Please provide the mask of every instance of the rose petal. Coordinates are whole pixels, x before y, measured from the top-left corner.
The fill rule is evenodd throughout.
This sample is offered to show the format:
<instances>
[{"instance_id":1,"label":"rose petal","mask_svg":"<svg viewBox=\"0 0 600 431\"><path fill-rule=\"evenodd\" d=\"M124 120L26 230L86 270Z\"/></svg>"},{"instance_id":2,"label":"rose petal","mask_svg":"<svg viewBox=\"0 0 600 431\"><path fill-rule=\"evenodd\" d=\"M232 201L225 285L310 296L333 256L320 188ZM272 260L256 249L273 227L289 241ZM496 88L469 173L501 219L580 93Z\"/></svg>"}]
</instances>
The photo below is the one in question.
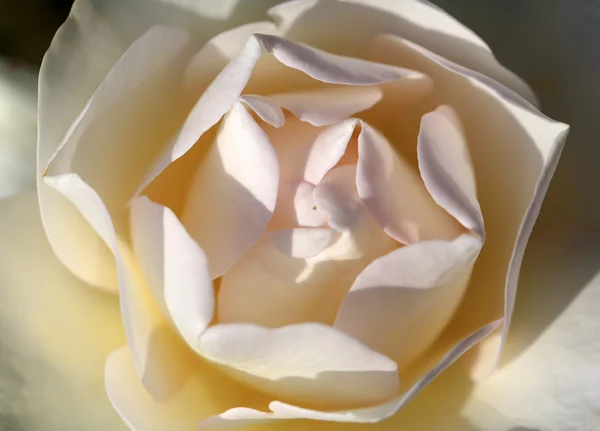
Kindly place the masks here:
<instances>
[{"instance_id":1,"label":"rose petal","mask_svg":"<svg viewBox=\"0 0 600 431\"><path fill-rule=\"evenodd\" d=\"M370 52L371 57L387 63L397 63L422 71L435 80L440 95L438 104L450 104L460 117L477 177L477 186L482 213L486 221L486 243L472 275L472 284L488 286L485 290L469 289L449 330L467 333L491 320L504 316L505 325L503 329L505 337L514 303L519 270L525 247L566 138L569 126L549 119L512 91L472 70L467 69L400 38L390 35L377 37ZM497 355L479 355L480 360L473 364L483 376L483 369L492 370L496 364ZM501 339L495 348L496 352L502 343ZM476 349L487 349L485 343Z\"/></svg>"},{"instance_id":2,"label":"rose petal","mask_svg":"<svg viewBox=\"0 0 600 431\"><path fill-rule=\"evenodd\" d=\"M279 170L276 154L267 136L241 103L237 103L231 110L225 119L212 149L199 167L191 185L183 217L184 224L193 238L198 242L208 257L211 275L215 279L224 273L263 235L275 207L279 177Z\"/></svg>"},{"instance_id":3,"label":"rose petal","mask_svg":"<svg viewBox=\"0 0 600 431\"><path fill-rule=\"evenodd\" d=\"M76 172L99 193L116 223L117 228L122 235L126 229L124 206L143 175L145 169L164 142L182 120L187 106L173 82L181 71L190 53L185 51L189 38L183 31L163 27L154 27L128 49L96 91L51 157L40 147L38 157L50 162L43 173L49 175L65 172ZM40 181L38 187L43 222L51 244L59 257L74 273L85 281L106 288L117 288L113 260L110 253L72 206ZM147 102L153 98L169 100L160 107ZM147 127L148 122L162 126L154 128ZM47 132L40 130L40 137Z\"/></svg>"},{"instance_id":4,"label":"rose petal","mask_svg":"<svg viewBox=\"0 0 600 431\"><path fill-rule=\"evenodd\" d=\"M268 393L314 405L366 405L384 401L397 394L399 383L396 364L388 358L368 348L331 327L314 322L272 329L246 324L222 324L209 328L200 338L200 349L205 357L222 365L237 378Z\"/></svg>"},{"instance_id":5,"label":"rose petal","mask_svg":"<svg viewBox=\"0 0 600 431\"><path fill-rule=\"evenodd\" d=\"M383 92L378 86L350 87L343 86L303 92L287 93L271 95L269 98L285 109L291 112L299 119L315 126L323 126L340 122L355 114L368 109L380 101L383 96Z\"/></svg>"},{"instance_id":6,"label":"rose petal","mask_svg":"<svg viewBox=\"0 0 600 431\"><path fill-rule=\"evenodd\" d=\"M246 86L255 67L263 55L263 49L269 53L280 63L292 69L297 70L317 81L333 84L362 85L375 85L398 80L404 77L415 75L411 70L391 67L354 58L337 56L286 40L274 35L256 34L248 39L243 49L221 72L209 86L193 108L181 130L167 147L140 185L139 190L143 189L171 163L185 154L208 129L218 122L225 113L230 110Z\"/></svg>"},{"instance_id":7,"label":"rose petal","mask_svg":"<svg viewBox=\"0 0 600 431\"><path fill-rule=\"evenodd\" d=\"M276 327L292 323L313 322L333 323L338 309L354 279L367 264L389 249L391 240L378 226L366 211L365 217L350 231L334 235L329 246L313 257L304 258L292 257L289 250L281 250L280 245L267 239L263 240L256 245L235 265L222 277L218 299L218 322L243 322L254 323L269 327ZM311 246L319 249L323 243L319 242Z\"/></svg>"},{"instance_id":8,"label":"rose petal","mask_svg":"<svg viewBox=\"0 0 600 431\"><path fill-rule=\"evenodd\" d=\"M173 374L177 375L177 368L168 368L169 372L165 372L163 363L171 363L171 349L163 344L171 342L161 338L161 331L166 323L157 306L149 295L144 281L127 245L123 244L117 237L107 210L98 194L74 172L43 177L46 184L67 198L80 212L112 252L115 259L119 284L121 312L127 338L139 376L152 396L160 400L168 398L175 389L171 384L180 382Z\"/></svg>"},{"instance_id":9,"label":"rose petal","mask_svg":"<svg viewBox=\"0 0 600 431\"><path fill-rule=\"evenodd\" d=\"M213 319L214 307L214 291L205 255L198 245L188 234L172 211L151 201L145 197L137 197L131 205L131 230L133 250L146 281L158 304L162 304L163 312L171 318L186 342L195 349L197 343L197 336L205 330Z\"/></svg>"},{"instance_id":10,"label":"rose petal","mask_svg":"<svg viewBox=\"0 0 600 431\"><path fill-rule=\"evenodd\" d=\"M229 406L254 400L261 396L243 387L195 358L190 358L190 351L179 351L177 366L186 368L186 384L166 402L158 402L151 398L139 379L134 364L131 352L126 346L114 351L107 359L105 367L105 386L110 401L126 423L132 430L161 431L172 429L193 430L200 419L216 413Z\"/></svg>"},{"instance_id":11,"label":"rose petal","mask_svg":"<svg viewBox=\"0 0 600 431\"><path fill-rule=\"evenodd\" d=\"M297 40L330 52L353 56L361 56L368 48L369 41L381 33L389 33L404 37L426 47L431 50L493 78L516 91L528 100L535 102L535 97L530 89L521 79L498 63L490 49L481 38L444 11L431 3L417 0L404 0L400 2L373 0L345 0L327 1L302 0L290 2L285 2L270 9L268 13L276 20L282 36L292 40ZM361 23L355 26L346 23Z\"/></svg>"},{"instance_id":12,"label":"rose petal","mask_svg":"<svg viewBox=\"0 0 600 431\"><path fill-rule=\"evenodd\" d=\"M315 208L313 193L315 186L305 181L285 181L280 182L276 207L267 229L274 230L289 229L300 226L305 227L318 227L326 224L326 216Z\"/></svg>"},{"instance_id":13,"label":"rose petal","mask_svg":"<svg viewBox=\"0 0 600 431\"><path fill-rule=\"evenodd\" d=\"M461 127L459 119L453 109L447 106L442 106L435 111L425 115L422 120L418 144L418 150L419 166L424 183L434 200L465 227L475 232L483 238L485 236L483 216L477 199L475 177L467 145Z\"/></svg>"},{"instance_id":14,"label":"rose petal","mask_svg":"<svg viewBox=\"0 0 600 431\"><path fill-rule=\"evenodd\" d=\"M329 225L334 229L341 231L351 231L357 224L361 222L366 215L366 209L363 205L358 196L356 184L356 177L357 167L354 165L346 165L332 169L314 190L314 201L318 211L324 213L327 217Z\"/></svg>"},{"instance_id":15,"label":"rose petal","mask_svg":"<svg viewBox=\"0 0 600 431\"><path fill-rule=\"evenodd\" d=\"M279 105L275 103L269 98L257 95L245 95L240 97L240 101L245 103L250 108L258 115L260 119L277 128L281 127L285 122L284 114Z\"/></svg>"},{"instance_id":16,"label":"rose petal","mask_svg":"<svg viewBox=\"0 0 600 431\"><path fill-rule=\"evenodd\" d=\"M203 421L199 424L201 429L218 429L233 426L242 426L269 421L285 419L307 419L321 421L356 423L376 423L393 416L443 371L477 343L499 327L501 322L497 321L487 325L458 343L429 371L425 374L403 394L385 403L369 407L351 410L329 411L322 411L305 408L278 401L272 401L269 405L270 412L264 412L248 408L235 408Z\"/></svg>"},{"instance_id":17,"label":"rose petal","mask_svg":"<svg viewBox=\"0 0 600 431\"><path fill-rule=\"evenodd\" d=\"M435 203L422 181L405 161L396 154L385 137L364 122L358 140L359 161L356 180L359 195L366 207L370 210L386 232L397 241L407 244L429 239L453 239L462 233L460 227L456 221Z\"/></svg>"},{"instance_id":18,"label":"rose petal","mask_svg":"<svg viewBox=\"0 0 600 431\"><path fill-rule=\"evenodd\" d=\"M449 323L468 285L471 271L482 244L481 239L465 233L452 242L442 241L425 241L403 247L375 260L358 276L339 309L334 326L376 350L394 359L401 370L426 351Z\"/></svg>"}]
</instances>

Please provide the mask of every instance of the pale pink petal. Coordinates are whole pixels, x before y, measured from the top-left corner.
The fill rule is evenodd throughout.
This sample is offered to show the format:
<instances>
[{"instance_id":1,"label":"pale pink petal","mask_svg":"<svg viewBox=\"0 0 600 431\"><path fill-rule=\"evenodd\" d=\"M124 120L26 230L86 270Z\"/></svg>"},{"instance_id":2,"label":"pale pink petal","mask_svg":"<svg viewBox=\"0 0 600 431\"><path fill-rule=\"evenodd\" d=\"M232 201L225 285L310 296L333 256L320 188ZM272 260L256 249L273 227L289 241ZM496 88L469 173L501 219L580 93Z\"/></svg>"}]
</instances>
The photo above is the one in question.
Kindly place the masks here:
<instances>
[{"instance_id":1,"label":"pale pink petal","mask_svg":"<svg viewBox=\"0 0 600 431\"><path fill-rule=\"evenodd\" d=\"M338 231L351 231L366 215L367 210L363 205L358 195L356 184L356 177L357 167L354 165L346 165L332 169L318 185L314 191L314 201L318 211L326 215L329 226Z\"/></svg>"},{"instance_id":2,"label":"pale pink petal","mask_svg":"<svg viewBox=\"0 0 600 431\"><path fill-rule=\"evenodd\" d=\"M137 372L152 397L160 400L168 398L181 380L176 377L178 373L177 369L172 367L165 370L164 363L172 363L171 352L171 337L162 337L166 322L159 309L150 296L144 281L129 248L118 239L107 210L98 194L75 173L65 173L52 176L43 177L46 184L62 194L77 208L113 253L116 263L119 286L121 312L126 336L131 349Z\"/></svg>"},{"instance_id":3,"label":"pale pink petal","mask_svg":"<svg viewBox=\"0 0 600 431\"><path fill-rule=\"evenodd\" d=\"M425 115L422 119L418 143L418 154L419 166L424 183L434 200L465 227L484 237L484 223L477 197L475 177L468 149L459 119L453 109L447 106L440 106L437 110Z\"/></svg>"},{"instance_id":4,"label":"pale pink petal","mask_svg":"<svg viewBox=\"0 0 600 431\"><path fill-rule=\"evenodd\" d=\"M285 254L294 258L308 259L316 256L329 246L336 232L329 229L319 228L296 228L294 229L270 231L266 235L267 240Z\"/></svg>"},{"instance_id":5,"label":"pale pink petal","mask_svg":"<svg viewBox=\"0 0 600 431\"><path fill-rule=\"evenodd\" d=\"M268 237L262 240L240 259L222 278L218 295L218 321L223 322L247 322L269 327L276 327L292 323L313 322L333 323L338 309L357 275L374 259L389 250L391 240L366 211L365 217L350 231L335 234L327 247L313 257L302 258L291 256L290 250L281 250L281 244L274 243ZM308 248L319 248L324 244L320 241Z\"/></svg>"},{"instance_id":6,"label":"pale pink petal","mask_svg":"<svg viewBox=\"0 0 600 431\"><path fill-rule=\"evenodd\" d=\"M233 376L256 388L273 395L312 405L351 406L367 405L385 401L395 396L400 388L396 363L329 326L315 323L305 323L272 329L246 324L219 324L208 329L200 338L200 349L206 358L221 365Z\"/></svg>"},{"instance_id":7,"label":"pale pink petal","mask_svg":"<svg viewBox=\"0 0 600 431\"><path fill-rule=\"evenodd\" d=\"M467 351L495 330L501 326L502 321L495 321L478 330L459 342L451 349L429 370L403 394L387 402L372 406L350 410L322 411L301 407L278 401L272 401L269 405L270 412L265 412L254 409L239 407L224 412L219 415L206 419L200 423L200 429L221 429L236 426L246 426L275 420L292 419L306 419L318 421L325 421L347 423L377 423L394 415L410 401L440 374Z\"/></svg>"},{"instance_id":8,"label":"pale pink petal","mask_svg":"<svg viewBox=\"0 0 600 431\"><path fill-rule=\"evenodd\" d=\"M269 13L277 22L280 34L288 39L297 40L327 51L352 56L360 56L365 53L371 40L379 34L389 33L404 37L426 47L431 50L491 77L516 91L534 103L535 97L527 85L513 73L498 63L490 49L480 37L444 11L428 2L419 0L386 1L376 0L344 0L326 1L300 0L282 3L270 9Z\"/></svg>"},{"instance_id":9,"label":"pale pink petal","mask_svg":"<svg viewBox=\"0 0 600 431\"><path fill-rule=\"evenodd\" d=\"M188 344L193 348L197 348L197 338L208 326L213 318L215 304L213 287L205 254L195 241L189 236L185 229L171 210L153 202L145 197L134 198L131 208L131 232L134 255L137 259L144 277L159 304L164 304L164 309Z\"/></svg>"},{"instance_id":10,"label":"pale pink petal","mask_svg":"<svg viewBox=\"0 0 600 431\"><path fill-rule=\"evenodd\" d=\"M462 233L460 224L435 203L422 181L403 158L395 152L385 137L364 122L358 140L359 161L356 180L359 195L363 202L390 236L400 242L407 244L430 239L454 239Z\"/></svg>"},{"instance_id":11,"label":"pale pink petal","mask_svg":"<svg viewBox=\"0 0 600 431\"><path fill-rule=\"evenodd\" d=\"M411 67L429 75L436 83L440 96L438 104L450 104L460 117L477 179L478 199L485 222L486 242L472 276L474 285L485 285L486 289L469 289L449 330L465 334L493 319L504 317L503 338L499 341L490 339L489 343L495 343L495 352L501 346L507 333L514 304L519 271L526 244L541 207L542 201L556 166L569 129L567 125L548 118L514 92L488 77L459 65L411 42L389 35L377 37L369 52L369 57L383 62ZM488 354L492 346L484 344L476 349L488 350L487 354L477 356L481 359L473 363L481 376L485 367L490 372L495 366L498 355Z\"/></svg>"},{"instance_id":12,"label":"pale pink petal","mask_svg":"<svg viewBox=\"0 0 600 431\"><path fill-rule=\"evenodd\" d=\"M469 234L464 234L452 242L435 240L416 243L396 250L373 261L356 279L338 312L334 326L376 350L394 359L401 370L411 363L428 349L448 324L460 302L467 287L473 265L482 245L481 239Z\"/></svg>"},{"instance_id":13,"label":"pale pink petal","mask_svg":"<svg viewBox=\"0 0 600 431\"><path fill-rule=\"evenodd\" d=\"M322 126L336 123L342 121L355 114L368 109L380 101L383 96L382 90L376 85L363 87L336 87L310 91L291 93L275 94L268 97L283 108L291 112L299 119L315 126Z\"/></svg>"},{"instance_id":14,"label":"pale pink petal","mask_svg":"<svg viewBox=\"0 0 600 431\"><path fill-rule=\"evenodd\" d=\"M100 85L70 128L61 143L52 153L40 148L38 158L44 161L44 174L50 175L63 172L77 172L83 180L98 192L111 214L117 230L121 233L126 230L125 204L159 149L185 118L185 112L189 107L178 85L177 76L190 56L188 35L181 30L164 27L154 27L129 47ZM78 276L88 283L111 289L116 289L116 279L112 255L69 202L41 182L37 181L43 222L50 242L60 260ZM46 138L44 130L40 130L40 144ZM149 103L156 100L162 100L161 104Z\"/></svg>"},{"instance_id":15,"label":"pale pink petal","mask_svg":"<svg viewBox=\"0 0 600 431\"><path fill-rule=\"evenodd\" d=\"M190 234L200 245L207 256L212 277L217 278L224 273L263 235L275 208L279 178L279 169L276 154L267 136L241 103L236 103L224 120L213 147L197 171L196 175L192 182L184 212L183 221Z\"/></svg>"},{"instance_id":16,"label":"pale pink petal","mask_svg":"<svg viewBox=\"0 0 600 431\"><path fill-rule=\"evenodd\" d=\"M285 122L284 114L279 105L275 103L269 98L257 95L245 95L240 97L240 101L243 102L254 111L259 118L277 128L282 126Z\"/></svg>"},{"instance_id":17,"label":"pale pink petal","mask_svg":"<svg viewBox=\"0 0 600 431\"><path fill-rule=\"evenodd\" d=\"M330 169L334 167L342 158L356 127L357 120L350 119L328 127L315 127L296 119L292 118L287 120L285 126L278 129L268 129L269 136L278 154L282 181L298 181L303 180L315 185L319 183Z\"/></svg>"},{"instance_id":18,"label":"pale pink petal","mask_svg":"<svg viewBox=\"0 0 600 431\"><path fill-rule=\"evenodd\" d=\"M263 54L263 49L269 53L280 63L292 69L297 70L319 82L334 84L361 85L360 86L381 84L398 80L402 78L415 75L412 71L371 62L355 58L332 55L325 52L272 35L256 34L249 38L240 53L221 71L202 95L190 113L185 123L179 132L167 146L138 188L140 191L172 162L187 152L209 128L216 124L238 99L249 80L255 67Z\"/></svg>"}]
</instances>

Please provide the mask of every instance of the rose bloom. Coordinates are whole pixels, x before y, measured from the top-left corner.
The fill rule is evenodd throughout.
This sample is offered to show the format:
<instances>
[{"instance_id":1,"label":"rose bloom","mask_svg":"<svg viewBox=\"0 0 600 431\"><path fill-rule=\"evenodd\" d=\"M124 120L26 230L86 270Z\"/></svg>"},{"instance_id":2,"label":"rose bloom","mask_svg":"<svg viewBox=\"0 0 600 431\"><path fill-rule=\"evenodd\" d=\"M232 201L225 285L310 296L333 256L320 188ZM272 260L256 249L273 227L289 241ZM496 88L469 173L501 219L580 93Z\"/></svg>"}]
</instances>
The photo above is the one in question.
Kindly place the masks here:
<instances>
[{"instance_id":1,"label":"rose bloom","mask_svg":"<svg viewBox=\"0 0 600 431\"><path fill-rule=\"evenodd\" d=\"M99 325L85 336L87 350L115 344L112 297L118 296L125 337L116 336L123 346L110 353L104 366L104 385L111 403L128 427L139 431L174 429L218 429L231 426L344 429L356 423L395 427L392 417L459 358L473 379L487 377L496 365L509 328L523 253L569 128L541 114L531 91L520 79L499 64L481 38L436 7L418 0L296 0L275 5L261 21L249 22L259 3L245 2L103 0L78 1L44 57L39 80L37 193L43 230L61 268L33 268L53 284L71 275L97 290L79 288L80 318L92 312ZM49 344L58 364L85 361L84 349L59 349L74 342L53 335Z\"/></svg>"}]
</instances>

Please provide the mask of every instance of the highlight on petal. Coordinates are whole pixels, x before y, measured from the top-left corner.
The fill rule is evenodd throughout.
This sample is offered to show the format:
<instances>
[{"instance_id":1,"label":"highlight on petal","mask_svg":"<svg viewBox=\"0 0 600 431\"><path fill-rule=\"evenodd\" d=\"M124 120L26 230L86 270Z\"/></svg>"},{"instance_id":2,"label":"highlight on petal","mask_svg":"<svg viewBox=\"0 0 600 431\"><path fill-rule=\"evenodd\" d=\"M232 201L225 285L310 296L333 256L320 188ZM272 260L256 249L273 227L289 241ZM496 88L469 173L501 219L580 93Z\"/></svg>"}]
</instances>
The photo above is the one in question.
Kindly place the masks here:
<instances>
[{"instance_id":1,"label":"highlight on petal","mask_svg":"<svg viewBox=\"0 0 600 431\"><path fill-rule=\"evenodd\" d=\"M158 304L162 304L166 316L170 317L186 342L193 348L197 348L197 338L208 326L213 318L215 302L212 280L209 273L207 260L203 251L191 237L171 210L153 202L145 197L134 198L131 207L131 231L133 252L140 266L143 275Z\"/></svg>"},{"instance_id":2,"label":"highlight on petal","mask_svg":"<svg viewBox=\"0 0 600 431\"><path fill-rule=\"evenodd\" d=\"M369 58L391 64L397 64L420 71L435 80L439 93L438 104L452 106L461 120L474 170L477 174L478 199L485 222L486 242L472 276L473 285L486 286L486 289L469 289L451 325L453 331L467 333L493 319L504 317L503 340L506 336L515 297L519 271L526 244L538 214L568 132L568 126L548 118L516 93L497 82L396 36L382 34L372 43ZM497 355L478 355L481 360L472 364L483 375L482 369L492 370L496 364ZM485 342L477 350L486 348Z\"/></svg>"},{"instance_id":3,"label":"highlight on petal","mask_svg":"<svg viewBox=\"0 0 600 431\"><path fill-rule=\"evenodd\" d=\"M396 363L329 326L315 323L304 323L271 329L249 324L219 324L208 329L200 338L200 348L203 356L221 365L233 376L269 394L311 405L346 406L367 405L385 401L395 396L400 388Z\"/></svg>"},{"instance_id":4,"label":"highlight on petal","mask_svg":"<svg viewBox=\"0 0 600 431\"><path fill-rule=\"evenodd\" d=\"M279 168L276 154L267 136L242 104L238 103L233 107L224 120L215 142L208 155L199 167L191 185L182 221L190 234L200 245L207 256L211 274L213 279L222 275L263 235L275 208L279 178Z\"/></svg>"},{"instance_id":5,"label":"highlight on petal","mask_svg":"<svg viewBox=\"0 0 600 431\"><path fill-rule=\"evenodd\" d=\"M219 429L234 426L242 426L283 419L303 419L347 423L376 423L393 416L442 372L465 353L495 330L501 326L502 321L495 321L481 328L458 342L451 348L439 357L435 356L435 365L427 371L405 392L387 402L374 406L350 410L322 411L298 406L279 401L272 401L269 405L270 412L265 412L249 408L236 408L229 410L200 422L200 429Z\"/></svg>"},{"instance_id":6,"label":"highlight on petal","mask_svg":"<svg viewBox=\"0 0 600 431\"><path fill-rule=\"evenodd\" d=\"M500 64L495 58L490 49L480 37L444 11L431 3L419 0L404 0L399 2L374 0L347 0L319 1L306 0L285 2L270 9L269 13L276 21L282 35L288 39L301 41L324 50L344 55L357 56L364 55L371 40L380 34L389 33L408 39L463 65L487 75L513 89L527 99L535 103L535 97L530 89L520 78ZM359 23L359 25L347 25L347 23Z\"/></svg>"},{"instance_id":7,"label":"highlight on petal","mask_svg":"<svg viewBox=\"0 0 600 431\"><path fill-rule=\"evenodd\" d=\"M468 285L472 267L482 245L481 239L469 234L464 234L453 241L423 241L400 248L375 260L360 273L339 309L334 326L347 334L395 360L401 370L411 363L426 351L450 322Z\"/></svg>"},{"instance_id":8,"label":"highlight on petal","mask_svg":"<svg viewBox=\"0 0 600 431\"><path fill-rule=\"evenodd\" d=\"M419 166L424 183L434 200L465 227L473 231L483 238L485 235L483 218L477 198L475 176L470 158L469 151L456 113L449 106L442 106L422 118L418 144L418 152Z\"/></svg>"},{"instance_id":9,"label":"highlight on petal","mask_svg":"<svg viewBox=\"0 0 600 431\"><path fill-rule=\"evenodd\" d=\"M430 239L454 239L462 233L460 226L454 219L435 203L422 181L407 163L395 152L385 137L364 122L358 140L358 151L359 155L356 181L359 195L362 201L389 235L401 243L408 244Z\"/></svg>"},{"instance_id":10,"label":"highlight on petal","mask_svg":"<svg viewBox=\"0 0 600 431\"><path fill-rule=\"evenodd\" d=\"M154 27L129 47L94 93L57 148L44 148L47 130L40 129L40 140L38 152L40 175L51 175L74 171L100 195L110 214L118 232L123 235L127 228L124 206L142 177L146 168L164 143L185 117L185 112L189 105L179 90L177 78L189 56L188 35L180 30L163 27ZM38 182L42 218L50 242L61 261L78 276L88 283L110 289L117 288L112 255L69 202L45 185L40 178ZM161 99L163 103L150 103Z\"/></svg>"},{"instance_id":11,"label":"highlight on petal","mask_svg":"<svg viewBox=\"0 0 600 431\"><path fill-rule=\"evenodd\" d=\"M279 105L275 103L269 98L257 95L245 95L240 97L240 101L244 103L256 113L260 119L277 128L281 127L285 122L285 116Z\"/></svg>"}]
</instances>

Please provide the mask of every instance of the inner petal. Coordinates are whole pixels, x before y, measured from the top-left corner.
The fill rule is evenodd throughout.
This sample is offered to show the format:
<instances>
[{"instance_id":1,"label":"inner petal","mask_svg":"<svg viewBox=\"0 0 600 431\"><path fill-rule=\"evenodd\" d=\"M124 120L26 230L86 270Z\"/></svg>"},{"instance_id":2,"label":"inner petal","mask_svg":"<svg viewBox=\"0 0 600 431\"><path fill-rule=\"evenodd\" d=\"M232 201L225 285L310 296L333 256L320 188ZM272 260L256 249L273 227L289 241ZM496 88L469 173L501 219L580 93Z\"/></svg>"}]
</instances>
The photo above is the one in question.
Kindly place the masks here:
<instances>
[{"instance_id":1,"label":"inner petal","mask_svg":"<svg viewBox=\"0 0 600 431\"><path fill-rule=\"evenodd\" d=\"M334 233L325 248L313 257L306 250L318 250L326 242L325 238L313 232L316 237L304 238L313 244L302 253L282 247L281 237L267 235L245 255L239 262L223 275L218 295L217 317L219 322L247 322L269 327L277 327L292 323L311 322L333 323L338 309L357 275L374 259L389 250L393 242L379 227L376 221L365 211L366 216L350 231Z\"/></svg>"}]
</instances>

